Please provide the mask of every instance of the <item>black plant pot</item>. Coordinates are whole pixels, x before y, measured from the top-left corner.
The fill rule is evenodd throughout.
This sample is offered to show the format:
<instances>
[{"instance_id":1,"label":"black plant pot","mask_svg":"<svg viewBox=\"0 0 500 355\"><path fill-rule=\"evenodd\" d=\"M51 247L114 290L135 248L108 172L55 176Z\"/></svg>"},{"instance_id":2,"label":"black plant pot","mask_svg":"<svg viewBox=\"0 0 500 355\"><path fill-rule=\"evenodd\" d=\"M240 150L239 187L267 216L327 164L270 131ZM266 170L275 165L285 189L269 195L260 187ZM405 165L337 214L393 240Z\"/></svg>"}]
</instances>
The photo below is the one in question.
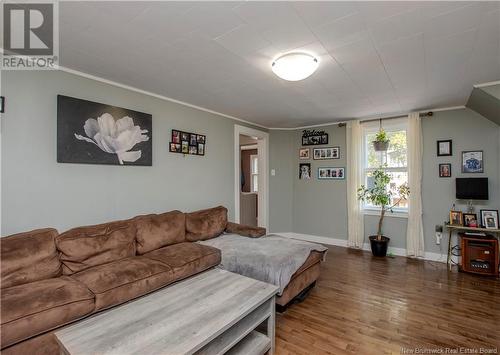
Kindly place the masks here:
<instances>
[{"instance_id":1,"label":"black plant pot","mask_svg":"<svg viewBox=\"0 0 500 355\"><path fill-rule=\"evenodd\" d=\"M370 243L373 256L380 257L385 257L387 253L388 246L390 239L390 238L383 236L382 235L381 240L377 240L377 236L369 236Z\"/></svg>"}]
</instances>

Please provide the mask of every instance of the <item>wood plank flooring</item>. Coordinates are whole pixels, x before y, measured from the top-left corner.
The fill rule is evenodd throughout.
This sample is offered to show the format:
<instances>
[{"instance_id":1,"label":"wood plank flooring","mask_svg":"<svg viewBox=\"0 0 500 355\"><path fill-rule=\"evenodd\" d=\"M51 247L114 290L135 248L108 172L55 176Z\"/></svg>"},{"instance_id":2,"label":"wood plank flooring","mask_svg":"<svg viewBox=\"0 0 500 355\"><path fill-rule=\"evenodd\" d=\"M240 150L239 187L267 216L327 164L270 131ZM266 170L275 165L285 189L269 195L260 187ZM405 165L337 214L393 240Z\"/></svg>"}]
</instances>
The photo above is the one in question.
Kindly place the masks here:
<instances>
[{"instance_id":1,"label":"wood plank flooring","mask_svg":"<svg viewBox=\"0 0 500 355\"><path fill-rule=\"evenodd\" d=\"M445 353L464 353L464 349L478 352L482 349L496 349L495 354L500 352L500 280L493 278L488 278L446 270L446 264L433 262L411 260L403 257L375 259L370 253L331 246L322 268L322 274L316 286L303 303L294 305L277 317L276 354L402 354L433 349Z\"/></svg>"}]
</instances>

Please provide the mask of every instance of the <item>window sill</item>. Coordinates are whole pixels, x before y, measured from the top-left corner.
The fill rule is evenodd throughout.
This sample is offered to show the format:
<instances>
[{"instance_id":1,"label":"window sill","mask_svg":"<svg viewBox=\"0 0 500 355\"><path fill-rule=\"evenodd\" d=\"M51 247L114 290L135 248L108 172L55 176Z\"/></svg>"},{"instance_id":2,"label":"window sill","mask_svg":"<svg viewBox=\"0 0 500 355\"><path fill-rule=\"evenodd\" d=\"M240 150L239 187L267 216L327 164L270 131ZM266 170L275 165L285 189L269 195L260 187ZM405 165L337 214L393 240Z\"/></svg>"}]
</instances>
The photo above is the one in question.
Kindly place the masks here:
<instances>
[{"instance_id":1,"label":"window sill","mask_svg":"<svg viewBox=\"0 0 500 355\"><path fill-rule=\"evenodd\" d=\"M385 218L408 218L408 213L406 212L397 211L393 213L389 212L388 211L385 215ZM363 215L374 216L380 216L380 210L372 209L365 209L363 210L362 211Z\"/></svg>"}]
</instances>

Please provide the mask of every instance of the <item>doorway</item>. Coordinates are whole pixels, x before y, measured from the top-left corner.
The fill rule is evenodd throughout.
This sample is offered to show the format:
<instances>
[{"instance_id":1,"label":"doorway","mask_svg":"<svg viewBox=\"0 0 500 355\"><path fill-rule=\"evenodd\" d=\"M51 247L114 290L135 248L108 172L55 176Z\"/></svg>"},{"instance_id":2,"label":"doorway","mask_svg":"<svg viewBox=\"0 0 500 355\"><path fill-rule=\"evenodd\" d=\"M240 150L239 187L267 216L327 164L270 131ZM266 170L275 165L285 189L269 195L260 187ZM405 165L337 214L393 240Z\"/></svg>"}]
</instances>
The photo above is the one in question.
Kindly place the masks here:
<instances>
[{"instance_id":1,"label":"doorway","mask_svg":"<svg viewBox=\"0 0 500 355\"><path fill-rule=\"evenodd\" d=\"M268 228L268 185L269 181L268 174L268 133L242 126L235 125L235 174L234 178L235 184L235 222L243 224Z\"/></svg>"}]
</instances>

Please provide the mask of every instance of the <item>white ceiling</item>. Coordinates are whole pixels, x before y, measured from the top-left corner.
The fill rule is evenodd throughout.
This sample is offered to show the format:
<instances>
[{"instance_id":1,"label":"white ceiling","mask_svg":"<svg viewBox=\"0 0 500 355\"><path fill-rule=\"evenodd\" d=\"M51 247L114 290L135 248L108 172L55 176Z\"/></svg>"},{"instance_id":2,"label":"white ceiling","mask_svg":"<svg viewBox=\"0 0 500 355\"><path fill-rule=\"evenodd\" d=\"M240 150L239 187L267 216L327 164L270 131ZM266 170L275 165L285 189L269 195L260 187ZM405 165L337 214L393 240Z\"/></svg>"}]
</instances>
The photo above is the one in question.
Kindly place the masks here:
<instances>
[{"instance_id":1,"label":"white ceiling","mask_svg":"<svg viewBox=\"0 0 500 355\"><path fill-rule=\"evenodd\" d=\"M474 84L500 79L500 2L60 2L60 57L63 66L243 119L268 127L294 127L356 118L465 104ZM302 50L317 54L321 66L310 78L299 82L285 82L271 73L270 64L275 56L292 50Z\"/></svg>"}]
</instances>

